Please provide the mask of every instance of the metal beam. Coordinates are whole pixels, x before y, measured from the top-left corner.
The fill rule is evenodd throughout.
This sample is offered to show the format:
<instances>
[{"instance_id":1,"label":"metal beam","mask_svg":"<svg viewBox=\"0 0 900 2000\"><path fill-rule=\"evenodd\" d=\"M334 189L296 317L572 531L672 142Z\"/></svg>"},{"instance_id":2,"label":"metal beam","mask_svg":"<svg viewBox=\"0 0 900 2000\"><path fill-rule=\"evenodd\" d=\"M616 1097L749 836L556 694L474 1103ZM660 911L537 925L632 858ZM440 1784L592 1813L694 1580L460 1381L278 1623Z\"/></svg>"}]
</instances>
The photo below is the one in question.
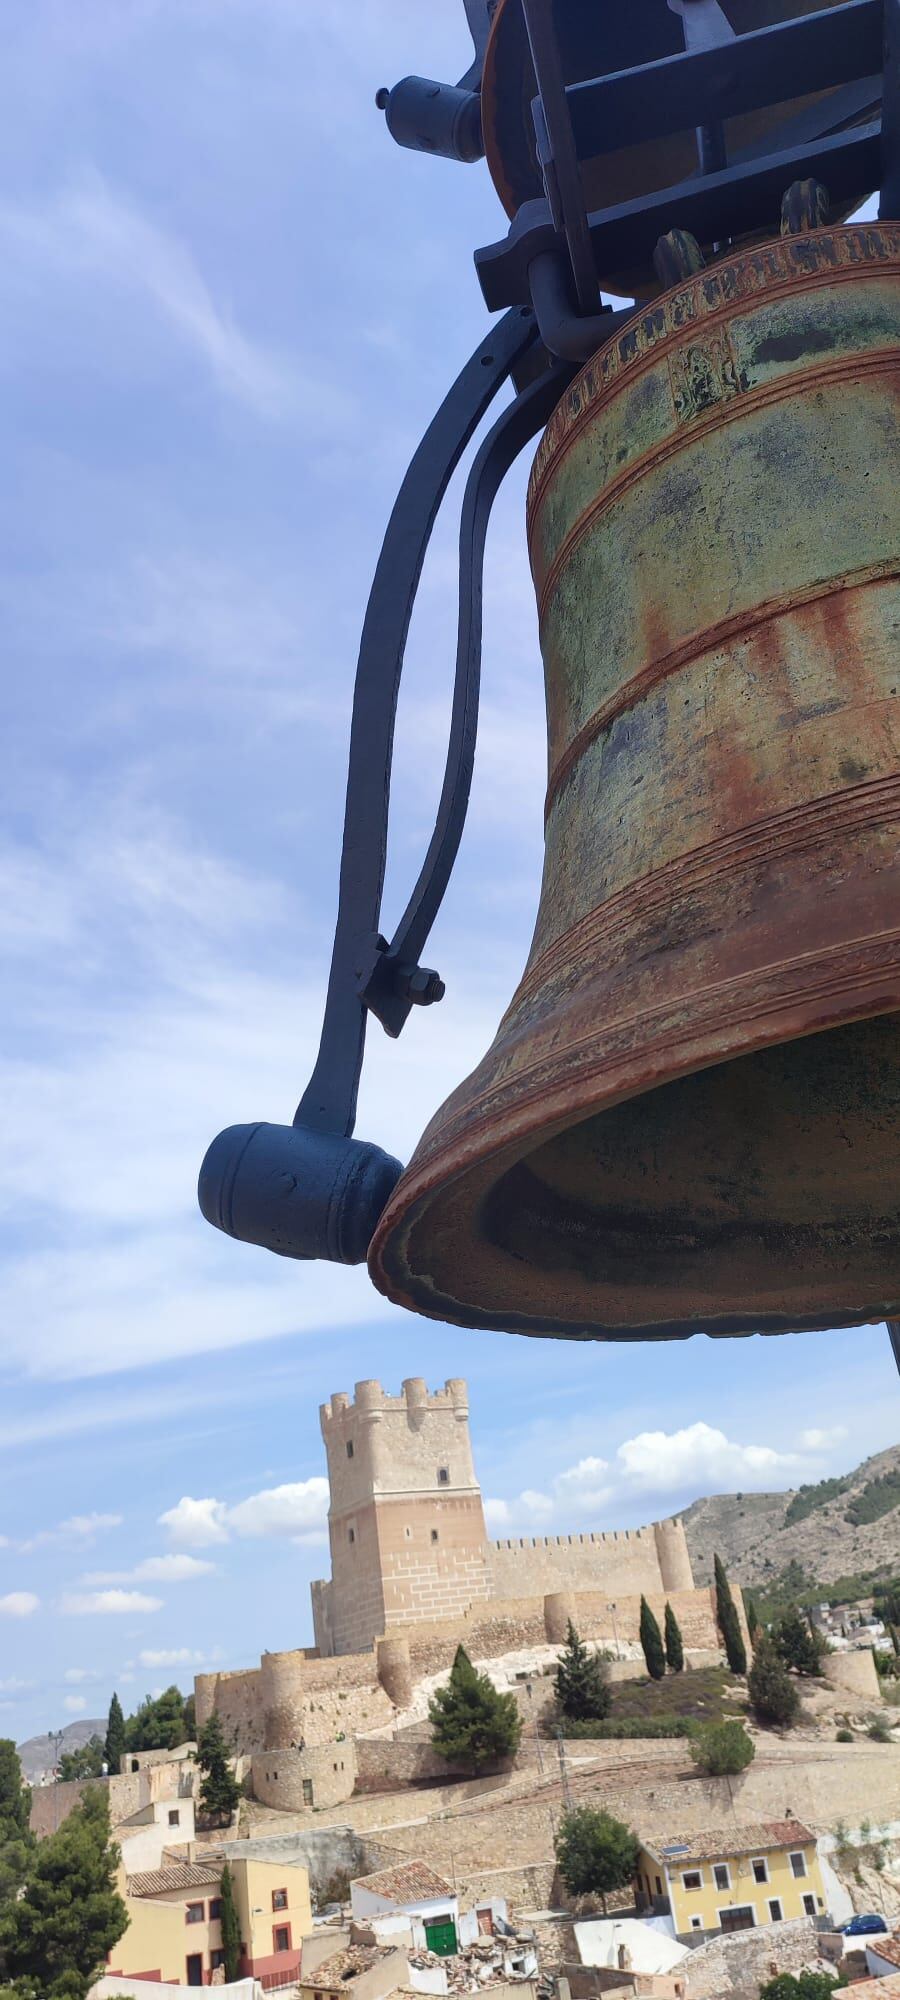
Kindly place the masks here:
<instances>
[{"instance_id":1,"label":"metal beam","mask_svg":"<svg viewBox=\"0 0 900 2000\"><path fill-rule=\"evenodd\" d=\"M884 0L882 146L879 216L886 220L900 220L900 0Z\"/></svg>"},{"instance_id":2,"label":"metal beam","mask_svg":"<svg viewBox=\"0 0 900 2000\"><path fill-rule=\"evenodd\" d=\"M637 133L643 142L705 123L712 115L723 119L850 82L882 69L882 0L849 0L847 4L742 35L726 45L693 50L570 86L566 92L578 154L583 160L633 144ZM886 0L886 14L897 13L900 0Z\"/></svg>"},{"instance_id":3,"label":"metal beam","mask_svg":"<svg viewBox=\"0 0 900 2000\"><path fill-rule=\"evenodd\" d=\"M888 1320L886 1324L895 1361L900 1373L900 1320Z\"/></svg>"},{"instance_id":4,"label":"metal beam","mask_svg":"<svg viewBox=\"0 0 900 2000\"><path fill-rule=\"evenodd\" d=\"M550 0L521 0L537 85L545 135L537 119L538 152L543 167L551 209L558 204L559 214L553 218L563 230L568 248L579 310L586 314L597 312L599 289L589 234L578 158ZM544 158L544 137L549 149L549 158Z\"/></svg>"},{"instance_id":5,"label":"metal beam","mask_svg":"<svg viewBox=\"0 0 900 2000\"><path fill-rule=\"evenodd\" d=\"M880 119L839 134L770 154L759 160L732 165L717 173L691 179L588 216L588 224L599 273L650 259L659 236L676 227L691 232L702 243L759 231L777 235L783 191L795 179L815 178L825 183L835 204L856 198L860 190L878 185L881 160ZM476 252L475 260L484 297L490 311L528 300L528 265L541 244L532 243L529 230L512 226L506 239Z\"/></svg>"}]
</instances>

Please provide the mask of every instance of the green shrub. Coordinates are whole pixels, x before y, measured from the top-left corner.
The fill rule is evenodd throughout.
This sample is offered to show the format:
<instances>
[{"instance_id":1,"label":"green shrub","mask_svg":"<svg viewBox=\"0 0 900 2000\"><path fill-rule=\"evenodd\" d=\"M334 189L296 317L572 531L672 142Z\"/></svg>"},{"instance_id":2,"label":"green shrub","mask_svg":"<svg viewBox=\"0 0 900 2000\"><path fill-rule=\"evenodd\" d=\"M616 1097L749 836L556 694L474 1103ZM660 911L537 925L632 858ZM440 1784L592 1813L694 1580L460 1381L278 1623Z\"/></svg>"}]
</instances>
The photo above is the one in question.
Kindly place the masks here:
<instances>
[{"instance_id":1,"label":"green shrub","mask_svg":"<svg viewBox=\"0 0 900 2000\"><path fill-rule=\"evenodd\" d=\"M565 1722L565 1737L572 1739L631 1740L687 1737L692 1735L696 1726L688 1717L675 1715L640 1718L640 1717L597 1719Z\"/></svg>"},{"instance_id":2,"label":"green shrub","mask_svg":"<svg viewBox=\"0 0 900 2000\"><path fill-rule=\"evenodd\" d=\"M691 1758L705 1774L710 1776L737 1775L751 1763L755 1755L755 1746L740 1720L732 1719L720 1723L707 1725L695 1731L690 1746Z\"/></svg>"},{"instance_id":3,"label":"green shrub","mask_svg":"<svg viewBox=\"0 0 900 2000\"><path fill-rule=\"evenodd\" d=\"M760 1722L781 1728L789 1728L797 1721L800 1711L800 1700L796 1687L768 1636L759 1635L754 1660L748 1676L748 1688L755 1715Z\"/></svg>"},{"instance_id":4,"label":"green shrub","mask_svg":"<svg viewBox=\"0 0 900 2000\"><path fill-rule=\"evenodd\" d=\"M880 1743L890 1743L892 1739L890 1727L885 1718L877 1717L872 1720L867 1729L867 1735L870 1740Z\"/></svg>"},{"instance_id":5,"label":"green shrub","mask_svg":"<svg viewBox=\"0 0 900 2000\"><path fill-rule=\"evenodd\" d=\"M839 1728L836 1733L836 1741L844 1743L851 1742L854 1740L852 1731L847 1728Z\"/></svg>"}]
</instances>

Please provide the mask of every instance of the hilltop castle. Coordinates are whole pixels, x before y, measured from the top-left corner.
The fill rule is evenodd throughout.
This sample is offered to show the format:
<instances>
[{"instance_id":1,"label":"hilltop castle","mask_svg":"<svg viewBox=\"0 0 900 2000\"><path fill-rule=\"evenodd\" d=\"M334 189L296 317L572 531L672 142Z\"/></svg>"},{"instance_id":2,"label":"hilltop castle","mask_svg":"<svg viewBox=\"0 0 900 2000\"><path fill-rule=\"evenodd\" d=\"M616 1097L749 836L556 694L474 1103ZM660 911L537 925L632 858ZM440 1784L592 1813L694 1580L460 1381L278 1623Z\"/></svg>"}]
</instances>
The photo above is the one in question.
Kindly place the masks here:
<instances>
[{"instance_id":1,"label":"hilltop castle","mask_svg":"<svg viewBox=\"0 0 900 2000\"><path fill-rule=\"evenodd\" d=\"M315 1643L321 1656L358 1652L395 1629L470 1616L477 1608L566 1590L636 1597L694 1589L685 1532L680 1521L670 1520L632 1531L491 1542L487 1539L481 1493L472 1457L467 1383L457 1377L431 1395L420 1377L404 1381L400 1397L388 1395L376 1380L357 1383L354 1400L338 1392L319 1411L328 1467L331 1580L312 1584Z\"/></svg>"},{"instance_id":2,"label":"hilltop castle","mask_svg":"<svg viewBox=\"0 0 900 2000\"><path fill-rule=\"evenodd\" d=\"M330 1488L331 1578L311 1585L316 1646L262 1655L258 1669L200 1674L195 1681L198 1727L215 1710L233 1746L250 1757L254 1795L262 1802L291 1812L336 1803L357 1791L428 1774L429 1748L402 1733L426 1709L422 1683L449 1669L459 1642L505 1686L549 1670L571 1619L583 1637L615 1651L621 1663L640 1660L639 1621L642 1594L662 1621L667 1600L674 1606L688 1658L696 1664L720 1657L713 1591L694 1587L684 1528L677 1518L626 1531L490 1541L469 1436L467 1386L455 1378L434 1394L416 1377L391 1397L376 1380L357 1384L354 1397L339 1391L320 1409Z\"/></svg>"}]
</instances>

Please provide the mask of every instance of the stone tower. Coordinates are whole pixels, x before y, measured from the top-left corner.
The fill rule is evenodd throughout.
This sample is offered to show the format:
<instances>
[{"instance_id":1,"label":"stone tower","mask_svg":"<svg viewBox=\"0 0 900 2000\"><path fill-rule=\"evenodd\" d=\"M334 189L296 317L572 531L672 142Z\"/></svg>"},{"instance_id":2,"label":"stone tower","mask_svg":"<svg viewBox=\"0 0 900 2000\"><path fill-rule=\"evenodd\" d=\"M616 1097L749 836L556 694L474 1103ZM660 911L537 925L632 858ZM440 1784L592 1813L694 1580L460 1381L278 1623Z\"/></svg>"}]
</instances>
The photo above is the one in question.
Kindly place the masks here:
<instances>
[{"instance_id":1,"label":"stone tower","mask_svg":"<svg viewBox=\"0 0 900 2000\"><path fill-rule=\"evenodd\" d=\"M352 1403L346 1392L335 1393L320 1411L330 1487L329 1528L332 1581L312 1584L315 1641L322 1654L340 1654L367 1649L377 1637L403 1626L459 1616L489 1595L486 1537L481 1494L474 1468L468 1425L468 1389L464 1380L448 1380L443 1390L430 1394L423 1379L406 1380L399 1398L388 1395L376 1380L357 1383Z\"/></svg>"}]
</instances>

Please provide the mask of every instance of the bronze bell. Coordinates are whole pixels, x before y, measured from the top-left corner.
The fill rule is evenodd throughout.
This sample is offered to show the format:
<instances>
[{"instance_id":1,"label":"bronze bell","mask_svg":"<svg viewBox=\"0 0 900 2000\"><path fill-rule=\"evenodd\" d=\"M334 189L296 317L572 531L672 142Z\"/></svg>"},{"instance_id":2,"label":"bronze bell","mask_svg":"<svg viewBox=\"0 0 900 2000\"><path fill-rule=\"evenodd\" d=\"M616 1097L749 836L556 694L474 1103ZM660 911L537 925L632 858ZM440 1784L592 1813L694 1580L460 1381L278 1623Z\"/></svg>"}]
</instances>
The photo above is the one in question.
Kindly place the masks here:
<instances>
[{"instance_id":1,"label":"bronze bell","mask_svg":"<svg viewBox=\"0 0 900 2000\"><path fill-rule=\"evenodd\" d=\"M437 1113L387 1203L369 1250L373 1280L393 1301L450 1322L539 1334L616 1338L837 1327L900 1314L900 504L900 226L839 226L742 250L659 297L584 368L555 410L535 456L527 509L545 671L549 743L544 882L534 938L522 980L483 1063Z\"/></svg>"}]
</instances>

